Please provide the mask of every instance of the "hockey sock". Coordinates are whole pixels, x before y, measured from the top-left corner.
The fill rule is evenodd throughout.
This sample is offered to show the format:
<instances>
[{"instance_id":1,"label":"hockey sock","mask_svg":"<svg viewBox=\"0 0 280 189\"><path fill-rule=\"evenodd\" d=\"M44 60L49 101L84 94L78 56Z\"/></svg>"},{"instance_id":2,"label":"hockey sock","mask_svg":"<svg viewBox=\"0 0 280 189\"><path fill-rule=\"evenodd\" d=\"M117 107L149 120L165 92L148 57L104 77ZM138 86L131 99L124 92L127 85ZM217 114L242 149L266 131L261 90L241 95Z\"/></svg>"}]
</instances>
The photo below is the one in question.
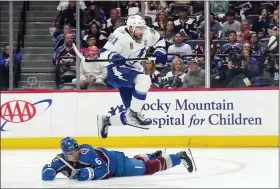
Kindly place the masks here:
<instances>
[{"instance_id":1,"label":"hockey sock","mask_svg":"<svg viewBox=\"0 0 280 189\"><path fill-rule=\"evenodd\" d=\"M167 168L165 169L168 169L178 165L181 163L181 159L180 156L179 156L175 154L169 154L171 155L167 155L165 158Z\"/></svg>"},{"instance_id":2,"label":"hockey sock","mask_svg":"<svg viewBox=\"0 0 280 189\"><path fill-rule=\"evenodd\" d=\"M125 118L125 115L126 111L124 111L116 115L111 116L110 119L111 126L116 126L127 125Z\"/></svg>"},{"instance_id":3,"label":"hockey sock","mask_svg":"<svg viewBox=\"0 0 280 189\"><path fill-rule=\"evenodd\" d=\"M151 85L151 80L149 75L139 74L138 74L135 79L135 86L134 90L132 94L131 107L130 105L131 110L138 113L141 112L141 111L146 99L147 93Z\"/></svg>"},{"instance_id":4,"label":"hockey sock","mask_svg":"<svg viewBox=\"0 0 280 189\"><path fill-rule=\"evenodd\" d=\"M131 110L133 110L135 112L141 112L141 111L146 99L147 93L140 93L139 91L135 90L134 90L132 95L131 106L130 105Z\"/></svg>"},{"instance_id":5,"label":"hockey sock","mask_svg":"<svg viewBox=\"0 0 280 189\"><path fill-rule=\"evenodd\" d=\"M172 154L165 157L150 158L152 157L148 155L138 155L133 158L140 160L144 163L146 167L146 171L145 174L148 175L171 168L180 164L181 163L181 159L180 156L173 154ZM152 160L149 159L151 158Z\"/></svg>"}]
</instances>

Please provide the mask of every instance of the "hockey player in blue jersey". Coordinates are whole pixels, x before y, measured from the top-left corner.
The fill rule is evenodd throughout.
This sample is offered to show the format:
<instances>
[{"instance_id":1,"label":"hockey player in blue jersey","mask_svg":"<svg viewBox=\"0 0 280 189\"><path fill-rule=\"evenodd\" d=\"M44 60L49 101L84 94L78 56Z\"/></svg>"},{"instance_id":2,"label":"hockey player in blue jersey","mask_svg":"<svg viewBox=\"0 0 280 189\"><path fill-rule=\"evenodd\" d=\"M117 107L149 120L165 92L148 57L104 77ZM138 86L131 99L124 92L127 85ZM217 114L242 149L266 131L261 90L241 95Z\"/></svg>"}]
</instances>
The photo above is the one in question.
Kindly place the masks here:
<instances>
[{"instance_id":1,"label":"hockey player in blue jersey","mask_svg":"<svg viewBox=\"0 0 280 189\"><path fill-rule=\"evenodd\" d=\"M188 172L193 172L197 170L190 150L180 152L176 154L171 154L163 158L161 150L151 154L147 154L137 155L132 158L127 157L123 152L117 151L110 151L104 148L96 148L96 149L89 145L79 145L72 137L67 137L61 140L60 145L62 152L63 153L58 155L75 168L76 172L69 167L59 158L54 158L51 163L44 166L42 170L42 180L47 181L54 180L57 174L60 173L71 179L75 179L81 181L107 179L113 177L124 177L133 176L150 175L160 171L163 171L178 165L182 163L187 168Z\"/></svg>"},{"instance_id":2,"label":"hockey player in blue jersey","mask_svg":"<svg viewBox=\"0 0 280 189\"><path fill-rule=\"evenodd\" d=\"M108 134L108 126L115 126L128 125L144 129L149 129L149 127L152 123L151 119L145 118L141 112L143 106L149 89L151 85L151 80L149 75L145 75L142 61L127 61L127 59L136 58L144 58L148 48L153 47L155 50L153 55L156 59L156 63L163 63L166 59L165 42L163 38L161 38L159 33L153 29L148 27L144 19L138 15L128 17L126 26L122 26L116 29L111 35L108 41L103 48L102 52L100 54L100 59L110 59L113 61L107 67L107 79L108 83L119 90L122 101L127 110L111 117L105 116L100 116L99 118L98 125L100 129L101 138L106 138Z\"/></svg>"}]
</instances>

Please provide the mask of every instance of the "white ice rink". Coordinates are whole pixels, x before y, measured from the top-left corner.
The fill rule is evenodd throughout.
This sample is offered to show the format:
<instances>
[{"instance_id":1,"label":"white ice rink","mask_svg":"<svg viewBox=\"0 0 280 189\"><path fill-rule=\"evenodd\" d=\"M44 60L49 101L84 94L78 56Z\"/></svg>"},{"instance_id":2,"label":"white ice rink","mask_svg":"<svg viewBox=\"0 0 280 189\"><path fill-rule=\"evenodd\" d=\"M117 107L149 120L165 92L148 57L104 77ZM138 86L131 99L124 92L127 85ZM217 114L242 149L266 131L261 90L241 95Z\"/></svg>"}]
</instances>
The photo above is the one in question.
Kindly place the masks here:
<instances>
[{"instance_id":1,"label":"white ice rink","mask_svg":"<svg viewBox=\"0 0 280 189\"><path fill-rule=\"evenodd\" d=\"M122 178L114 178L106 180L81 182L73 180L69 180L62 175L58 175L54 181L41 181L41 170L45 163L49 163L59 151L51 150L21 151L1 151L1 188L20 187L20 188L27 187L48 188L52 187L56 188L60 187L69 188L103 188L107 187L114 188L122 187L126 188L139 187L151 188L155 187L160 188L176 187L181 188L197 188L201 187L208 188L234 187L267 188L279 188L279 168L278 149L260 149L255 148L251 149L191 149L198 169L194 174L189 174L185 168L181 165L166 171L161 172L151 176L130 177ZM129 156L133 156L140 153L151 152L156 151L153 149L119 149L125 152ZM181 149L167 149L167 153L176 153Z\"/></svg>"}]
</instances>

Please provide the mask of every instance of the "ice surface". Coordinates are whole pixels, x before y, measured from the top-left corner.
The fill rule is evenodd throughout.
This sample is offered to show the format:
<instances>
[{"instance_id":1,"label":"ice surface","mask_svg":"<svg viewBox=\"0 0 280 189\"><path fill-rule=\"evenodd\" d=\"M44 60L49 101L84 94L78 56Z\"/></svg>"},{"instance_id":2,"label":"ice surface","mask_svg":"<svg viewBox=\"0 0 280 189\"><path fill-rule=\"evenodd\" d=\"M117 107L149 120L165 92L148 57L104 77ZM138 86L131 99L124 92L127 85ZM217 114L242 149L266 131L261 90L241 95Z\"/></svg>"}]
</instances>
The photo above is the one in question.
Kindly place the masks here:
<instances>
[{"instance_id":1,"label":"ice surface","mask_svg":"<svg viewBox=\"0 0 280 189\"><path fill-rule=\"evenodd\" d=\"M59 151L55 150L34 150L30 151L12 150L5 150L1 151L1 187L37 187L48 188L52 187L56 188L60 187L67 188L109 188L130 188L134 187L155 188L153 187L162 188L172 187L185 188L197 188L204 187L209 188L232 187L244 187L259 188L264 187L266 188L275 187L279 188L278 180L279 176L279 172L278 149L260 149L256 148L250 149L191 149L197 166L197 172L191 174L181 165L165 171L156 174L151 176L127 177L123 178L114 178L106 180L81 182L67 179L62 175L58 175L55 180L46 182L41 180L41 171L43 166L51 161ZM123 151L129 156L133 156L140 153L149 153L158 149L113 149ZM176 153L181 150L168 148L167 154Z\"/></svg>"}]
</instances>

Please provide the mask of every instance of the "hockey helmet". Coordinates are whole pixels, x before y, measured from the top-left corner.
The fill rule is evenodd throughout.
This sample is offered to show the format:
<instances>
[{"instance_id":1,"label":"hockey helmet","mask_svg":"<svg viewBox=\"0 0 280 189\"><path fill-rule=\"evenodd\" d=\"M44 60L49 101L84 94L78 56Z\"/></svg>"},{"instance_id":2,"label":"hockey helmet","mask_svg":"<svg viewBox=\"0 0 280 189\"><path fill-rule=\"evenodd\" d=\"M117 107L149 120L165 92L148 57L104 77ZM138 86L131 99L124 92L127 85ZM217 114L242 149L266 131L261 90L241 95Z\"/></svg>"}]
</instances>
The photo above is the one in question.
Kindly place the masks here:
<instances>
[{"instance_id":1,"label":"hockey helmet","mask_svg":"<svg viewBox=\"0 0 280 189\"><path fill-rule=\"evenodd\" d=\"M131 27L133 34L136 27L142 28L144 30L146 27L146 23L144 19L139 15L132 15L134 16L129 16L127 20L127 24L126 24L128 29L130 29Z\"/></svg>"},{"instance_id":2,"label":"hockey helmet","mask_svg":"<svg viewBox=\"0 0 280 189\"><path fill-rule=\"evenodd\" d=\"M70 152L76 150L80 149L79 148L79 146L75 139L74 139L70 137L65 137L67 138L63 138L60 143L60 147L64 154L65 153Z\"/></svg>"}]
</instances>

